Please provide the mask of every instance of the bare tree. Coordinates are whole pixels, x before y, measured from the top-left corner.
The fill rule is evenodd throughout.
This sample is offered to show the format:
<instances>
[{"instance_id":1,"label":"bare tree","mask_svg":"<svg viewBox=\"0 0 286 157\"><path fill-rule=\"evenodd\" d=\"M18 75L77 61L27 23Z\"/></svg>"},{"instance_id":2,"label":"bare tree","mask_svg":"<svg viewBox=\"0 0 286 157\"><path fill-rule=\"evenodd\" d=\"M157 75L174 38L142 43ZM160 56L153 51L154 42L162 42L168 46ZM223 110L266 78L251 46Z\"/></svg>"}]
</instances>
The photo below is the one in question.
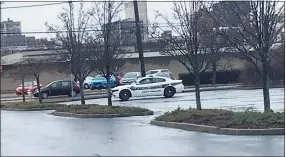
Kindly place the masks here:
<instances>
[{"instance_id":1,"label":"bare tree","mask_svg":"<svg viewBox=\"0 0 286 157\"><path fill-rule=\"evenodd\" d=\"M221 35L230 42L234 49L240 52L241 58L247 61L253 65L260 76L263 84L264 111L270 111L269 79L269 72L271 59L282 51L276 51L278 47L282 46L278 42L281 33L285 26L284 22L285 16L285 3L276 1L251 1L245 3L248 4L248 8L242 8L241 2L220 2L226 9L231 14L235 16L236 21L229 21L229 27L225 27L220 30ZM212 12L208 11L209 15L220 25L220 17L216 15Z\"/></svg>"},{"instance_id":2,"label":"bare tree","mask_svg":"<svg viewBox=\"0 0 286 157\"><path fill-rule=\"evenodd\" d=\"M31 73L29 69L28 71L25 63L27 62L23 61L21 61L12 65L16 67L16 70L14 70L10 72L10 76L11 76L14 81L15 79L15 81L20 79L21 80L22 88L22 99L24 103L26 100L24 89L25 89L24 82L25 84L25 79L29 77L30 75L31 77Z\"/></svg>"},{"instance_id":3,"label":"bare tree","mask_svg":"<svg viewBox=\"0 0 286 157\"><path fill-rule=\"evenodd\" d=\"M35 57L31 58L24 58L23 61L27 64L30 71L35 78L37 83L37 89L39 92L39 103L42 104L42 96L40 84L40 74L44 71L46 71L48 67L45 66L45 63L49 61L49 59L45 57Z\"/></svg>"},{"instance_id":4,"label":"bare tree","mask_svg":"<svg viewBox=\"0 0 286 157\"><path fill-rule=\"evenodd\" d=\"M210 61L203 59L208 50L205 43L204 39L206 31L206 28L204 24L204 18L201 10L205 9L204 8L204 3L196 1L189 2L185 1L179 2L174 2L173 13L175 20L179 22L179 25L176 25L165 16L158 12L157 13L157 17L164 19L169 27L173 31L176 36L168 37L158 37L158 32L164 30L159 25L155 25L154 28L153 36L157 36L159 41L163 43L163 48L162 52L163 54L175 57L182 65L184 65L189 72L194 74L195 78L195 89L196 101L197 109L201 110L200 91L200 74L206 70L210 67Z\"/></svg>"},{"instance_id":5,"label":"bare tree","mask_svg":"<svg viewBox=\"0 0 286 157\"><path fill-rule=\"evenodd\" d=\"M227 50L228 49L227 47L229 46L227 41L221 36L219 32L219 28L216 22L210 17L209 17L207 13L205 12L206 8L204 8L199 11L202 17L201 18L200 25L203 26L200 31L200 36L202 43L202 47L205 47L206 49L210 54L208 54L209 58L210 63L211 61L212 77L212 84L215 85L216 83L216 76L218 65L219 60L223 57L223 55Z\"/></svg>"},{"instance_id":6,"label":"bare tree","mask_svg":"<svg viewBox=\"0 0 286 157\"><path fill-rule=\"evenodd\" d=\"M93 27L101 31L95 31L92 39L89 41L92 54L89 59L93 62L96 69L100 74L106 78L107 83L108 101L108 105L112 107L112 95L110 81L114 68L120 67L118 59L124 57L125 48L124 47L125 41L126 41L124 36L121 36L119 24L120 24L119 15L121 10L122 2L107 1L103 2L94 2L93 15L93 19L95 24Z\"/></svg>"},{"instance_id":7,"label":"bare tree","mask_svg":"<svg viewBox=\"0 0 286 157\"><path fill-rule=\"evenodd\" d=\"M62 48L65 50L59 52L61 58L68 62L71 73L74 75L75 79L79 81L80 85L81 104L85 104L83 85L85 78L93 71L93 67L88 60L90 53L88 49L88 42L90 38L91 31L87 29L90 27L90 20L92 16L91 12L85 11L84 4L82 1L80 4L80 8L76 11L77 19L74 15L74 5L70 1L70 5L69 9L65 9L58 17L60 19L62 26L49 25L45 24L50 32L56 33L56 37L57 41L55 42L57 46Z\"/></svg>"}]
</instances>

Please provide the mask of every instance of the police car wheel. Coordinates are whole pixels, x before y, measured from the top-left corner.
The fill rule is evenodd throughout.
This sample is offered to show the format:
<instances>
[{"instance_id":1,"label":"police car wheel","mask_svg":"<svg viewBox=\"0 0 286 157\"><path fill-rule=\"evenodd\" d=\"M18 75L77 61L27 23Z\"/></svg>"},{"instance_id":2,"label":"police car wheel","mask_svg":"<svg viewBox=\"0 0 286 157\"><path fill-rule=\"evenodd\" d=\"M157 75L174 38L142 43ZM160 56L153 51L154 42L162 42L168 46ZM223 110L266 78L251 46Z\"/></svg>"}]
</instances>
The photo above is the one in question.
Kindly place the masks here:
<instances>
[{"instance_id":1,"label":"police car wheel","mask_svg":"<svg viewBox=\"0 0 286 157\"><path fill-rule=\"evenodd\" d=\"M167 98L170 98L174 96L175 92L175 88L173 87L169 87L165 88L164 92L164 96Z\"/></svg>"},{"instance_id":2,"label":"police car wheel","mask_svg":"<svg viewBox=\"0 0 286 157\"><path fill-rule=\"evenodd\" d=\"M122 90L119 94L119 98L123 101L128 101L131 96L131 95L130 91L125 89L126 90Z\"/></svg>"}]
</instances>

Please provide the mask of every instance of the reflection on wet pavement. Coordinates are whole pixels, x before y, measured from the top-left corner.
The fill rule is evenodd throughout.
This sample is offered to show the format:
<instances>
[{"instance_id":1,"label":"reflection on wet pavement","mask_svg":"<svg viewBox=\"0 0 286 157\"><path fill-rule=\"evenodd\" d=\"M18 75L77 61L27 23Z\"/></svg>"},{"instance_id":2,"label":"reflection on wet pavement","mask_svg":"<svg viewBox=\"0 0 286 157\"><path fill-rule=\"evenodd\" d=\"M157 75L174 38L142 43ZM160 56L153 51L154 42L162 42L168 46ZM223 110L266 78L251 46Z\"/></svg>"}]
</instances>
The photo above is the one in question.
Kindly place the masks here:
<instances>
[{"instance_id":1,"label":"reflection on wet pavement","mask_svg":"<svg viewBox=\"0 0 286 157\"><path fill-rule=\"evenodd\" d=\"M85 155L90 156L123 155L186 155L244 155L248 156L255 155L284 155L284 136L238 136L216 135L197 132L191 132L175 129L153 126L149 124L150 120L159 115L169 110L173 110L179 106L183 108L195 107L195 102L194 93L181 93L170 99L159 98L151 99L140 99L124 102L118 101L114 101L114 105L137 106L145 107L155 111L155 115L144 117L134 117L107 119L82 119L59 117L48 115L50 111L40 112L23 112L1 111L1 155ZM235 90L231 91L213 91L201 93L203 108L226 108L236 110L242 110L251 106L258 110L263 110L262 95L262 90L248 90L246 91ZM284 89L271 89L271 106L275 111L284 110ZM94 100L87 100L86 103L92 103L105 104L107 99L98 99ZM74 104L79 102L72 102L69 104Z\"/></svg>"}]
</instances>

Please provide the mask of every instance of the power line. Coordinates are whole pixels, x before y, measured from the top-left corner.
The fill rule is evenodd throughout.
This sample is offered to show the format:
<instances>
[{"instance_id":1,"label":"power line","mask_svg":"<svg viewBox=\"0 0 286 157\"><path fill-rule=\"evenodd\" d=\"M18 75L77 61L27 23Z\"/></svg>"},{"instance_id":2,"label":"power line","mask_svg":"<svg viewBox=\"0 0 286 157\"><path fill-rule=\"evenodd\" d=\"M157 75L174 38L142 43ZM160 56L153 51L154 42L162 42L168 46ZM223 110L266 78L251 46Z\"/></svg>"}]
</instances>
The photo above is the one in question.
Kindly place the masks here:
<instances>
[{"instance_id":1,"label":"power line","mask_svg":"<svg viewBox=\"0 0 286 157\"><path fill-rule=\"evenodd\" d=\"M44 6L55 5L64 4L69 2L58 2L60 3L55 3L41 4L32 5L20 6L8 7L4 7L0 9L10 9L23 8L38 7Z\"/></svg>"}]
</instances>

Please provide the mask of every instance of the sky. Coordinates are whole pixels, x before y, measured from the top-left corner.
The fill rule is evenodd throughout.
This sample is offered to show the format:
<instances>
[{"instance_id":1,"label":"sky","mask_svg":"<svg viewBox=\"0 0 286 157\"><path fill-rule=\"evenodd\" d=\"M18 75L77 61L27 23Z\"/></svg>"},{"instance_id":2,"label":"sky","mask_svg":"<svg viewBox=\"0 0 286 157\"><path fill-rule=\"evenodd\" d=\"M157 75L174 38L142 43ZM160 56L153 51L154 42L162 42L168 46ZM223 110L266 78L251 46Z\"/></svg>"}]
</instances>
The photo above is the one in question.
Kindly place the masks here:
<instances>
[{"instance_id":1,"label":"sky","mask_svg":"<svg viewBox=\"0 0 286 157\"><path fill-rule=\"evenodd\" d=\"M6 7L25 6L52 3L58 3L51 0L47 0L44 2L32 0L28 2L23 1L19 2L11 1L7 0L2 4L1 8L1 19L5 21L9 18L10 20L17 21L21 21L22 28L22 32L39 32L37 31L43 32L47 30L45 23L46 21L50 24L58 24L60 23L56 16L61 12L63 7L68 7L68 3L62 4L52 5L46 6L42 6L23 8L8 8ZM147 0L147 4L148 20L154 23L155 19L154 11L157 10L161 13L168 16L172 16L170 10L173 6L173 2L168 2L161 0L155 2L150 0ZM36 38L46 37L49 38L53 36L46 34L26 34L26 36L36 36ZM120 17L124 18L124 12L122 12ZM158 23L164 22L156 20ZM86 2L87 6L91 3ZM63 2L62 0L58 2Z\"/></svg>"}]
</instances>

